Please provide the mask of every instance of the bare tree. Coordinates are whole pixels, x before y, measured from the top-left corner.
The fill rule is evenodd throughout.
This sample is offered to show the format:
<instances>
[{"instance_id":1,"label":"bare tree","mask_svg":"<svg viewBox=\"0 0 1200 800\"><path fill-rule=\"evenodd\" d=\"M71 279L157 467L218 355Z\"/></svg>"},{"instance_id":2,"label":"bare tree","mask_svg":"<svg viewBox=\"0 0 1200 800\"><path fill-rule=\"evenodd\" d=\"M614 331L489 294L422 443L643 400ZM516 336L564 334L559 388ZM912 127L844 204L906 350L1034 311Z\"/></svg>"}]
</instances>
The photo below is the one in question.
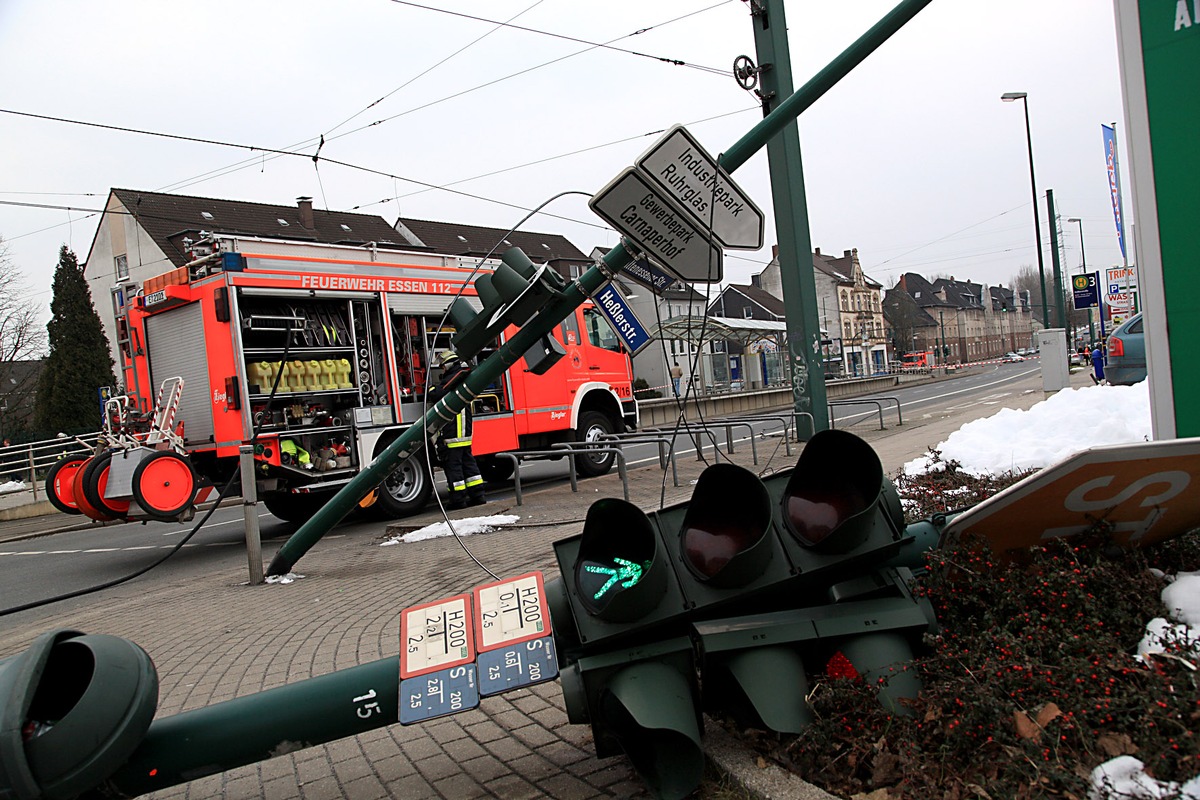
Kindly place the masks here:
<instances>
[{"instance_id":1,"label":"bare tree","mask_svg":"<svg viewBox=\"0 0 1200 800\"><path fill-rule=\"evenodd\" d=\"M29 292L23 277L11 262L5 242L0 237L0 432L6 438L26 428L31 421L41 360L46 352L46 327L40 319L38 305L29 299Z\"/></svg>"}]
</instances>

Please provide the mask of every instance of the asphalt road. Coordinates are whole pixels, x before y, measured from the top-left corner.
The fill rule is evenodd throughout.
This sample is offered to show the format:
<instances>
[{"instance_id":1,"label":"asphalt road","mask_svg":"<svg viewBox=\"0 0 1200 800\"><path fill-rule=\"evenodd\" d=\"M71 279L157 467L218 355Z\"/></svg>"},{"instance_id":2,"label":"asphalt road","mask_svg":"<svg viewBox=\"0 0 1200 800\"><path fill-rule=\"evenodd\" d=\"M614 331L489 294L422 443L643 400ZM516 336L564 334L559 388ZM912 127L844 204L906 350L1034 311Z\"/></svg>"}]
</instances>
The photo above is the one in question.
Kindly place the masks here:
<instances>
[{"instance_id":1,"label":"asphalt road","mask_svg":"<svg viewBox=\"0 0 1200 800\"><path fill-rule=\"evenodd\" d=\"M114 580L150 565L176 546L195 525L195 521L186 524L130 523L61 531L0 545L0 610ZM884 395L855 398L853 406L839 403L833 407L836 427L857 432L879 425L876 408L862 401L879 398L884 404L884 420L887 425L895 424L895 398L906 421L948 415L974 405L994 405L999 409L1014 391L1013 384L1038 370L1037 362L996 365L954 380L897 387ZM236 505L217 509L201 530L156 570L159 580L186 582L216 570L246 563L242 506ZM566 461L531 462L521 466L525 489L558 483L568 492ZM278 520L262 509L259 513L264 550L270 553L295 530L295 526ZM378 537L382 531L378 522L347 521L338 526L328 537ZM656 445L635 445L627 448L627 463L632 467L658 460ZM39 610L24 612L22 618L31 619L90 602L87 595ZM22 523L34 534L61 528L64 517L56 515ZM498 505L512 505L511 482L501 487L489 487L489 497ZM675 447L679 458L695 457L688 438L682 436ZM747 432L743 426L734 428L734 440L744 444ZM780 430L778 424L754 423L756 435L766 429ZM726 438L723 431L716 435L723 444ZM0 523L0 530L15 523Z\"/></svg>"}]
</instances>

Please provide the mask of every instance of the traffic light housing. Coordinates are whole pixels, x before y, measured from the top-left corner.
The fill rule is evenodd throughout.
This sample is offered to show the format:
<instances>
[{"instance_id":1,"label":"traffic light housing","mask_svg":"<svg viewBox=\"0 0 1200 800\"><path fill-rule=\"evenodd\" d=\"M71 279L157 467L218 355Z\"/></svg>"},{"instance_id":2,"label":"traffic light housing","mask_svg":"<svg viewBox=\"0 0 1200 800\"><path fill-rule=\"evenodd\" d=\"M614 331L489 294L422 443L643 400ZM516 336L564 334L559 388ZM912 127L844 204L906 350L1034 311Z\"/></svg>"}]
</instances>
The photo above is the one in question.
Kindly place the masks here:
<instances>
[{"instance_id":1,"label":"traffic light housing","mask_svg":"<svg viewBox=\"0 0 1200 800\"><path fill-rule=\"evenodd\" d=\"M476 312L465 298L460 297L453 302L448 313L456 329L452 342L453 349L463 360L472 358L499 336L500 332L509 325L523 326L541 308L566 287L566 280L546 265L536 266L519 248L513 247L501 254L501 263L494 270L476 278L474 286L483 310Z\"/></svg>"},{"instance_id":2,"label":"traffic light housing","mask_svg":"<svg viewBox=\"0 0 1200 800\"><path fill-rule=\"evenodd\" d=\"M809 439L794 468L764 478L731 463L712 464L700 475L689 502L646 513L626 501L604 498L590 508L581 534L554 544L561 578L546 585L560 657L565 660L562 683L570 721L591 723L601 757L624 751L659 796L676 789L661 771L684 767L651 756L666 740L687 755L696 708L688 709L686 685L705 708L730 714L744 724L780 732L799 733L813 720L807 701L810 674L824 672L831 653L874 685L883 705L899 713L920 688L914 671L906 669L916 641L935 624L927 602L914 597L908 586L921 551L936 543L939 524L925 521L916 536L907 533L899 498L872 447L852 433L830 429ZM660 687L657 692L636 693L635 685ZM641 705L660 702L669 706L654 712Z\"/></svg>"},{"instance_id":3,"label":"traffic light housing","mask_svg":"<svg viewBox=\"0 0 1200 800\"><path fill-rule=\"evenodd\" d=\"M625 753L657 798L683 798L692 793L702 778L704 762L701 740L702 723L699 710L693 646L689 637L679 637L626 649L621 648L602 654L584 657L569 665L559 674L569 721L579 724L591 723L597 755L603 758Z\"/></svg>"},{"instance_id":4,"label":"traffic light housing","mask_svg":"<svg viewBox=\"0 0 1200 800\"><path fill-rule=\"evenodd\" d=\"M76 631L58 630L40 636L25 652L0 661L0 796L28 800L35 798L70 798L92 789L120 768L143 740L157 707L158 677L151 659L140 647L122 638L105 635L84 635Z\"/></svg>"}]
</instances>

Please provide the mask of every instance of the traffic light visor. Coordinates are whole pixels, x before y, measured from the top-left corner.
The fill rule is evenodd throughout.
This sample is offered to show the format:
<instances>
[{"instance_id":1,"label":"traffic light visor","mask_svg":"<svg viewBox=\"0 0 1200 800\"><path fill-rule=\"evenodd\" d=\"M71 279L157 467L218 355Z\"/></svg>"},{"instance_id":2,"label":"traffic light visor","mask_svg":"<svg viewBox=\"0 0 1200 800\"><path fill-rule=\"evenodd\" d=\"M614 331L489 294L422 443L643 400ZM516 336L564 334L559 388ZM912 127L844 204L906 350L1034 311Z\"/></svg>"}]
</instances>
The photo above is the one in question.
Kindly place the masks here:
<instances>
[{"instance_id":1,"label":"traffic light visor","mask_svg":"<svg viewBox=\"0 0 1200 800\"><path fill-rule=\"evenodd\" d=\"M680 531L681 550L686 568L699 580L720 587L734 587L743 585L761 575L772 556L771 548L763 545L765 537L769 534L772 514L769 492L758 477L744 468L729 463L713 464L703 471L697 483Z\"/></svg>"},{"instance_id":2,"label":"traffic light visor","mask_svg":"<svg viewBox=\"0 0 1200 800\"><path fill-rule=\"evenodd\" d=\"M622 500L604 497L589 508L585 521L574 571L574 580L580 602L588 613L605 620L624 622L637 619L654 609L667 587L666 572L668 568L659 553L658 538L649 519L639 507Z\"/></svg>"},{"instance_id":3,"label":"traffic light visor","mask_svg":"<svg viewBox=\"0 0 1200 800\"><path fill-rule=\"evenodd\" d=\"M875 509L884 481L882 466L876 453L865 441L848 432L832 429L817 433L808 441L786 486L781 501L781 515L788 532L802 545L822 552L839 553L849 552L864 542L872 529Z\"/></svg>"}]
</instances>

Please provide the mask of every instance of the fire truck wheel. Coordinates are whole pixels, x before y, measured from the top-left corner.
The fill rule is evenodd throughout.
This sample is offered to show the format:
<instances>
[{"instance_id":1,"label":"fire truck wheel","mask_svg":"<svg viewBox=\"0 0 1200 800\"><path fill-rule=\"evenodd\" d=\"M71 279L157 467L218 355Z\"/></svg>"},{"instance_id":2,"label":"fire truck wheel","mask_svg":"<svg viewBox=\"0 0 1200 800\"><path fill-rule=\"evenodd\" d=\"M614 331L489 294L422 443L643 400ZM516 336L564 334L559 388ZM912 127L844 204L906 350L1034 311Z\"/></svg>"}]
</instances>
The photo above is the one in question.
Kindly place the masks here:
<instances>
[{"instance_id":1,"label":"fire truck wheel","mask_svg":"<svg viewBox=\"0 0 1200 800\"><path fill-rule=\"evenodd\" d=\"M477 457L477 461L482 477L489 483L497 483L507 481L514 473L514 464L510 459L487 456Z\"/></svg>"},{"instance_id":2,"label":"fire truck wheel","mask_svg":"<svg viewBox=\"0 0 1200 800\"><path fill-rule=\"evenodd\" d=\"M129 500L109 500L104 497L109 478L111 462L115 451L109 450L91 459L87 466L83 468L82 485L84 496L92 507L114 518L125 518L129 509Z\"/></svg>"},{"instance_id":3,"label":"fire truck wheel","mask_svg":"<svg viewBox=\"0 0 1200 800\"><path fill-rule=\"evenodd\" d=\"M93 506L88 500L84 490L84 478L94 457L87 459L73 475L71 492L76 505L83 514L94 520L101 521L110 521L116 518Z\"/></svg>"},{"instance_id":4,"label":"fire truck wheel","mask_svg":"<svg viewBox=\"0 0 1200 800\"><path fill-rule=\"evenodd\" d=\"M421 457L406 459L387 477L379 488L377 500L366 512L381 519L396 519L406 517L420 512L428 502L433 490L433 481Z\"/></svg>"},{"instance_id":5,"label":"fire truck wheel","mask_svg":"<svg viewBox=\"0 0 1200 800\"><path fill-rule=\"evenodd\" d=\"M609 417L599 411L586 411L580 414L577 435L577 442L598 442L602 437L614 433L615 427ZM575 455L577 472L584 477L594 477L608 473L616 456L612 451L591 455Z\"/></svg>"},{"instance_id":6,"label":"fire truck wheel","mask_svg":"<svg viewBox=\"0 0 1200 800\"><path fill-rule=\"evenodd\" d=\"M191 506L197 490L196 477L189 460L172 451L165 450L155 452L142 461L135 470L132 477L133 498L149 518L164 521L177 521L182 513Z\"/></svg>"},{"instance_id":7,"label":"fire truck wheel","mask_svg":"<svg viewBox=\"0 0 1200 800\"><path fill-rule=\"evenodd\" d=\"M48 498L53 506L64 513L71 514L82 514L75 500L73 490L73 482L75 475L88 459L80 456L73 456L60 459L53 464L47 474L46 481Z\"/></svg>"}]
</instances>

